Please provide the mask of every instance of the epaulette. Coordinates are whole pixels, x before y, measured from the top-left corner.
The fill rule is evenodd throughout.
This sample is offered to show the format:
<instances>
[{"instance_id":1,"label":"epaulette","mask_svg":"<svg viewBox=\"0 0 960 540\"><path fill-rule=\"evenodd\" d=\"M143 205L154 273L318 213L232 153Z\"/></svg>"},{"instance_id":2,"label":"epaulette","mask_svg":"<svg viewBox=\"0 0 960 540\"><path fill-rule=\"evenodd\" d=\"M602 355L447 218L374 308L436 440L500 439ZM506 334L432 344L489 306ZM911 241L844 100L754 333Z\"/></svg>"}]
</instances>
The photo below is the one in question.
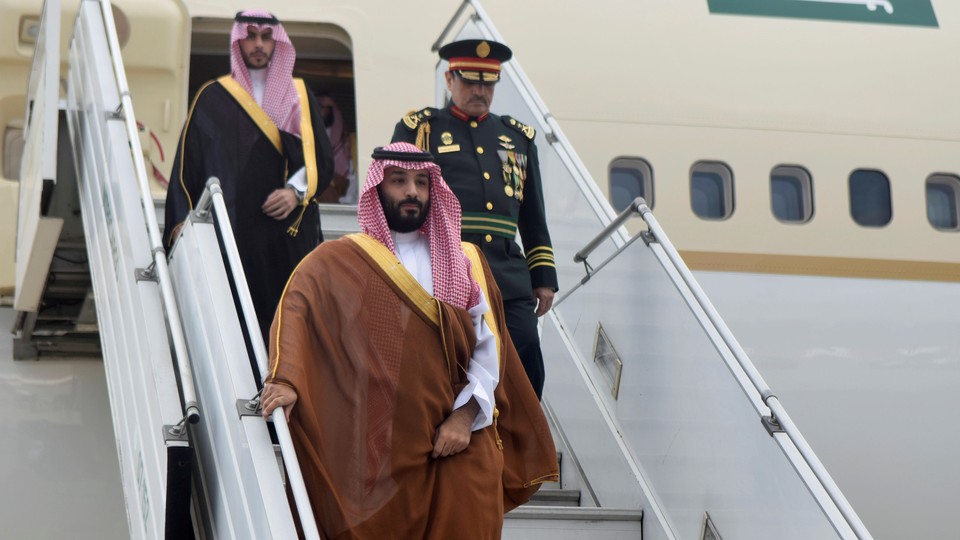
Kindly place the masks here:
<instances>
[{"instance_id":1,"label":"epaulette","mask_svg":"<svg viewBox=\"0 0 960 540\"><path fill-rule=\"evenodd\" d=\"M416 110L412 110L403 117L402 121L405 126L412 131L417 129L421 122L427 121L438 113L438 109L431 107L427 107L418 111Z\"/></svg>"},{"instance_id":2,"label":"epaulette","mask_svg":"<svg viewBox=\"0 0 960 540\"><path fill-rule=\"evenodd\" d=\"M504 115L505 116L501 116L503 123L520 132L529 139L533 140L536 134L535 129L518 121L512 117Z\"/></svg>"}]
</instances>

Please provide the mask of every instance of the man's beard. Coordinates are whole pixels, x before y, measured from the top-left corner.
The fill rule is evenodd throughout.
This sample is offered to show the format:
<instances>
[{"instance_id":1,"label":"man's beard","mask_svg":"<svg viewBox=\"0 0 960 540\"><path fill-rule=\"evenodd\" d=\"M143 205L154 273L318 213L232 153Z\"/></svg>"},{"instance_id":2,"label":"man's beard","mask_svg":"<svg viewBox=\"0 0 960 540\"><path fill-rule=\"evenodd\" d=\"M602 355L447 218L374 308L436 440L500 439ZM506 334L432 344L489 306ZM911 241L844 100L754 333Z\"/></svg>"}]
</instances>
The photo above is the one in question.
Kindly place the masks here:
<instances>
[{"instance_id":1,"label":"man's beard","mask_svg":"<svg viewBox=\"0 0 960 540\"><path fill-rule=\"evenodd\" d=\"M270 56L266 55L262 51L258 50L253 53L259 53L267 57L267 61L261 65L255 65L251 60L248 55L241 53L241 57L244 62L245 66L250 70L258 70L265 69L269 66Z\"/></svg>"},{"instance_id":2,"label":"man's beard","mask_svg":"<svg viewBox=\"0 0 960 540\"><path fill-rule=\"evenodd\" d=\"M382 193L378 193L388 226L391 230L402 233L412 232L420 229L425 222L430 210L430 201L425 204L414 198L408 198L394 203L386 199ZM415 216L407 215L406 211L401 210L400 205L406 203L414 203L420 208L420 212Z\"/></svg>"}]
</instances>

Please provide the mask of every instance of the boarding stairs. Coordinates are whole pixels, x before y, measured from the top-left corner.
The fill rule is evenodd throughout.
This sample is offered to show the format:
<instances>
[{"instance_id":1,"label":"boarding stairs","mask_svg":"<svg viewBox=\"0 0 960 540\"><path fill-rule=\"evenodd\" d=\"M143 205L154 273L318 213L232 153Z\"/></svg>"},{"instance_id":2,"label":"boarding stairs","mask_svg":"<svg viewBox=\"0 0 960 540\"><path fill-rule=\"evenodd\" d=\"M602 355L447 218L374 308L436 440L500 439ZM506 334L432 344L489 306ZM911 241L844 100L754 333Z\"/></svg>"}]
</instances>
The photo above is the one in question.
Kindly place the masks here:
<instances>
[{"instance_id":1,"label":"boarding stairs","mask_svg":"<svg viewBox=\"0 0 960 540\"><path fill-rule=\"evenodd\" d=\"M503 538L746 539L872 538L711 305L642 199L616 216L516 61L506 64L495 104L537 127L543 177L548 179L546 200L562 292L541 327L548 372L543 404L560 453L561 479L506 516ZM31 87L21 220L33 220L18 238L18 272L41 283L35 306L21 304L22 318L40 328L39 303L56 295L56 252L79 243L58 243L62 230L82 234L92 291L71 291L78 305L94 306L113 415L131 538L293 538L297 527L285 494L290 485L307 538L318 538L281 413L274 414L275 439L255 408L256 382L266 358L216 179L211 181L168 258L162 247L108 0L81 2L70 48L65 100L59 100L59 45L37 53ZM500 38L478 1L465 1L437 43L460 37ZM82 222L67 226L70 205L43 201L69 201L75 189ZM39 152L56 141L61 109L67 128L58 152ZM622 224L628 219L643 219L645 231L630 237ZM333 238L351 230L347 213L326 235ZM58 0L47 0L43 24L48 27L59 9ZM242 329L246 325L256 368L252 371ZM42 351L35 329L23 345ZM238 310L230 288L230 275L237 286ZM81 260L63 250L59 259Z\"/></svg>"},{"instance_id":2,"label":"boarding stairs","mask_svg":"<svg viewBox=\"0 0 960 540\"><path fill-rule=\"evenodd\" d=\"M32 96L30 142L23 160L23 173L27 178L21 187L16 259L22 263L17 266L15 308L17 312L13 356L19 360L32 360L49 356L97 356L101 354L83 226L81 222L77 182L70 150L65 114L57 108L59 72L47 63L34 59L28 92ZM59 49L60 41L58 33L38 42L37 59L43 59L45 52ZM59 12L50 16L59 23ZM42 267L42 272L31 271Z\"/></svg>"},{"instance_id":3,"label":"boarding stairs","mask_svg":"<svg viewBox=\"0 0 960 540\"><path fill-rule=\"evenodd\" d=\"M61 85L60 30L60 1L49 0L44 6L28 91L26 141L22 165L18 224L15 356L23 359L86 353L103 357L130 533L132 538L191 537L193 529L190 503L193 456L187 425L198 422L200 414L180 325L171 323L179 318L149 198L140 195L148 192L130 96L127 90L110 2L82 2L69 43L66 77Z\"/></svg>"}]
</instances>

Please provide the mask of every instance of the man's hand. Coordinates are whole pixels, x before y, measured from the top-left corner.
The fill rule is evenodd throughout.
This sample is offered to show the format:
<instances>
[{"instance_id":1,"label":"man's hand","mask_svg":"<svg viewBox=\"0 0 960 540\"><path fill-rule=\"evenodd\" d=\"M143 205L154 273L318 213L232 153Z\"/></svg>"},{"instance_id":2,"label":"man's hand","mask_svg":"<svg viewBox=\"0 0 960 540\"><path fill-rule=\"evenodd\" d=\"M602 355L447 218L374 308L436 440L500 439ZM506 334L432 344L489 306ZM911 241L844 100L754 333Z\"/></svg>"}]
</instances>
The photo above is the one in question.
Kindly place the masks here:
<instances>
[{"instance_id":1,"label":"man's hand","mask_svg":"<svg viewBox=\"0 0 960 540\"><path fill-rule=\"evenodd\" d=\"M262 211L271 217L277 220L283 220L298 206L299 202L294 192L293 188L286 187L280 189L274 190L267 198L262 206Z\"/></svg>"},{"instance_id":2,"label":"man's hand","mask_svg":"<svg viewBox=\"0 0 960 540\"><path fill-rule=\"evenodd\" d=\"M536 312L537 317L541 317L551 309L555 294L551 287L541 287L534 289L533 294L538 303L537 305Z\"/></svg>"},{"instance_id":3,"label":"man's hand","mask_svg":"<svg viewBox=\"0 0 960 540\"><path fill-rule=\"evenodd\" d=\"M469 445L472 433L472 425L480 406L473 397L469 402L449 415L438 428L435 436L434 447L432 454L433 458L452 456L465 450Z\"/></svg>"},{"instance_id":4,"label":"man's hand","mask_svg":"<svg viewBox=\"0 0 960 540\"><path fill-rule=\"evenodd\" d=\"M292 387L283 384L269 383L265 383L261 395L262 414L264 419L268 419L276 407L284 407L286 419L289 421L292 410L294 405L298 399L298 395Z\"/></svg>"},{"instance_id":5,"label":"man's hand","mask_svg":"<svg viewBox=\"0 0 960 540\"><path fill-rule=\"evenodd\" d=\"M172 231L169 237L169 246L167 247L172 247L182 230L184 225L185 225L185 221L176 225Z\"/></svg>"}]
</instances>

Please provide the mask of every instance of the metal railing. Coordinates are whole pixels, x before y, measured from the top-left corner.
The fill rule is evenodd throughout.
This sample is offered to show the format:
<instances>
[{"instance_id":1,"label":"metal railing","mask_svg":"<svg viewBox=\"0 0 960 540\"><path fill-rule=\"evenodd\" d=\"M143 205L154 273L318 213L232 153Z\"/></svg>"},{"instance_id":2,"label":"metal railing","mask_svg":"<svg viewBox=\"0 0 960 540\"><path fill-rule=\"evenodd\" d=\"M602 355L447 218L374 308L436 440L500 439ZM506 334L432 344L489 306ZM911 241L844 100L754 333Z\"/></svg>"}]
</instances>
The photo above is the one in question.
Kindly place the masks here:
<instances>
[{"instance_id":1,"label":"metal railing","mask_svg":"<svg viewBox=\"0 0 960 540\"><path fill-rule=\"evenodd\" d=\"M611 260L615 258L637 238L646 236L644 241L658 243L665 256L708 319L709 323L719 336L749 380L771 413L770 424L786 434L853 532L862 540L872 540L872 536L824 466L740 345L678 253L643 198L638 197L592 240L574 256L574 262L586 264L589 254L632 217L638 214L649 227L649 233L641 232L594 269L587 266L588 272L583 281L558 300L558 304ZM700 319L700 324L706 328L706 322Z\"/></svg>"},{"instance_id":2,"label":"metal railing","mask_svg":"<svg viewBox=\"0 0 960 540\"><path fill-rule=\"evenodd\" d=\"M261 382L268 371L266 348L263 339L243 268L226 205L218 178L212 176L208 181L194 212L200 218L212 213L220 229L226 258L235 283L240 307L252 346ZM298 512L304 534L307 539L321 539L317 526L283 409L278 407L271 415L277 435L288 479Z\"/></svg>"},{"instance_id":3,"label":"metal railing","mask_svg":"<svg viewBox=\"0 0 960 540\"><path fill-rule=\"evenodd\" d=\"M147 179L145 164L142 153L133 151L139 145L131 145L131 151L137 184L139 189L153 261L153 266L156 271L168 327L173 344L177 364L183 403L184 418L192 424L199 422L200 416L192 370L180 320L179 312L172 288L166 257L156 219L151 192ZM117 112L122 119L127 136L130 141L139 141L130 91L123 66L110 0L100 0L100 4L103 20L106 27L110 56L121 100Z\"/></svg>"}]
</instances>

